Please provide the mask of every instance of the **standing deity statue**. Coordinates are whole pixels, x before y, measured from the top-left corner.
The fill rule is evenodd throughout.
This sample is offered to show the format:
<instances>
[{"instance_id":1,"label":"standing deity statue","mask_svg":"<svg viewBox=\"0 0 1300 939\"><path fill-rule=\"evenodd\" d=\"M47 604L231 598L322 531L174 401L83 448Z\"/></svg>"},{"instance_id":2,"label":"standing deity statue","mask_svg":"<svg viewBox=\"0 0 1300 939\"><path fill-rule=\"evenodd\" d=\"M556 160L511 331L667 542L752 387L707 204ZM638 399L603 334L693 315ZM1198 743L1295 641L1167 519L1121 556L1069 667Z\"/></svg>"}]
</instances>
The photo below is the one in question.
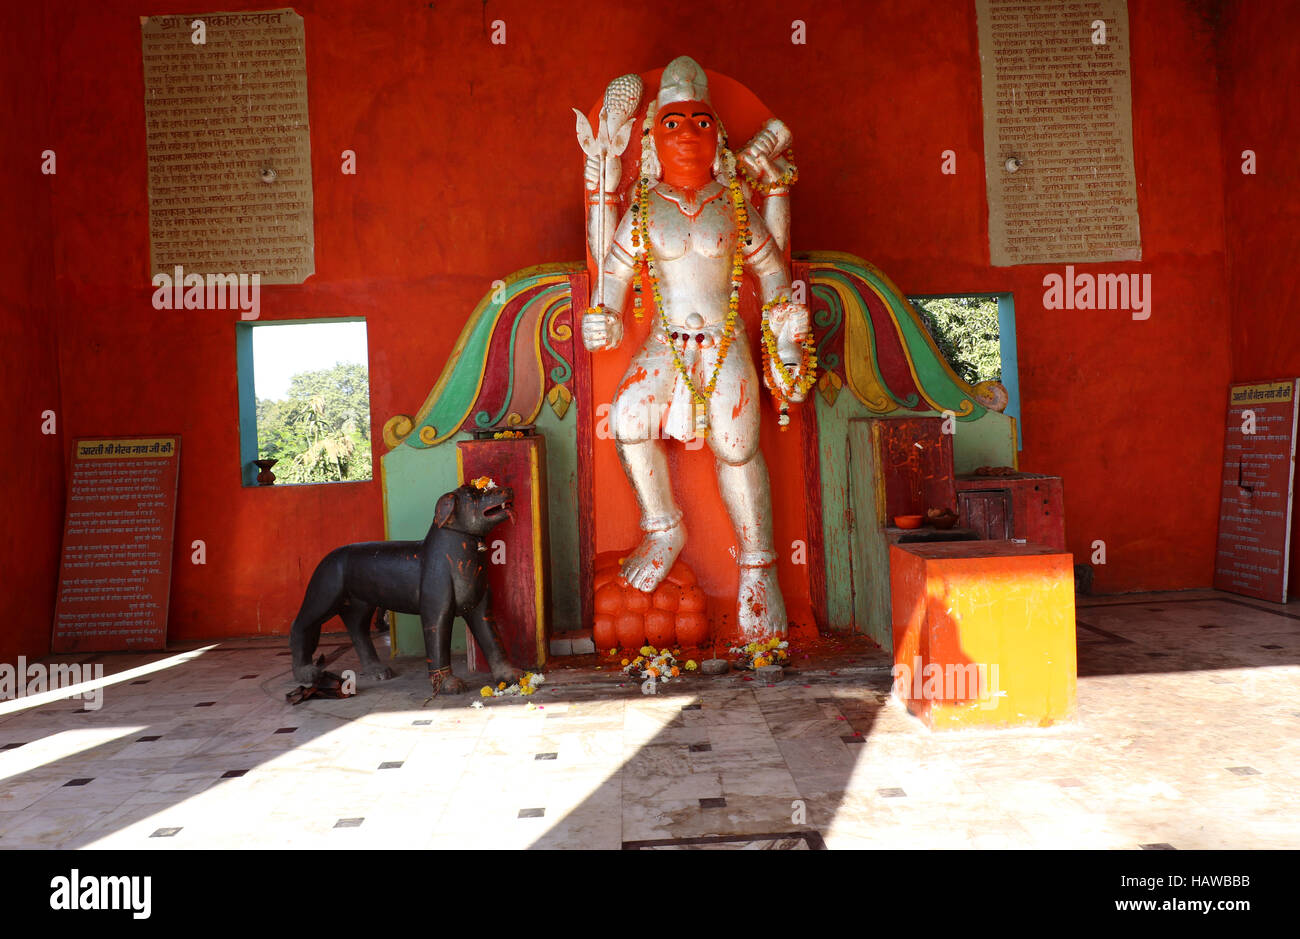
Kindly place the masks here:
<instances>
[{"instance_id":1,"label":"standing deity statue","mask_svg":"<svg viewBox=\"0 0 1300 939\"><path fill-rule=\"evenodd\" d=\"M789 159L790 133L781 121L771 120L739 154L732 153L710 98L705 72L692 58L682 56L665 68L657 96L649 102L643 127L640 175L629 209L619 220L617 194L622 154L640 98L641 82L633 75L615 80L606 95L598 142L579 114L579 138L587 155L588 239L600 273L582 324L583 344L591 351L615 349L623 339L623 310L631 288L634 313L640 319L646 294L653 298L655 321L648 339L632 360L611 404L610 422L620 459L639 501L643 540L624 562L621 575L633 587L649 593L665 578L685 543L687 531L670 482L664 439L707 440L716 459L718 487L738 540L739 583L737 621L746 638L786 631L787 618L777 575L768 469L759 446L760 413L758 372L739 312L742 281L746 271L755 279L762 304L763 381L778 402L784 427L788 403L803 401L816 371L807 306L790 301L791 281L784 255L789 233L789 187L796 173ZM750 199L757 192L764 196L761 216Z\"/></svg>"}]
</instances>

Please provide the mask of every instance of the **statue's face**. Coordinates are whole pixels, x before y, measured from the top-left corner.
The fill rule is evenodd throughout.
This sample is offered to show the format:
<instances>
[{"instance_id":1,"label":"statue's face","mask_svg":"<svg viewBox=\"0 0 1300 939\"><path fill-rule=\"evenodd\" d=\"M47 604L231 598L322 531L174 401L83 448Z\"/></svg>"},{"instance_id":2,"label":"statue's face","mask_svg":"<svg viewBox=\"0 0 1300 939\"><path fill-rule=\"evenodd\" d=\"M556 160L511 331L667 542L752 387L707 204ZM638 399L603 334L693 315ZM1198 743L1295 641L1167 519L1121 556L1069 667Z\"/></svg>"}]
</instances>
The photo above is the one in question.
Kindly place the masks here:
<instances>
[{"instance_id":1,"label":"statue's face","mask_svg":"<svg viewBox=\"0 0 1300 939\"><path fill-rule=\"evenodd\" d=\"M656 150L664 172L664 180L670 184L699 187L712 179L711 169L716 153L718 138L717 122L711 106L696 100L668 104L657 112L653 131Z\"/></svg>"}]
</instances>

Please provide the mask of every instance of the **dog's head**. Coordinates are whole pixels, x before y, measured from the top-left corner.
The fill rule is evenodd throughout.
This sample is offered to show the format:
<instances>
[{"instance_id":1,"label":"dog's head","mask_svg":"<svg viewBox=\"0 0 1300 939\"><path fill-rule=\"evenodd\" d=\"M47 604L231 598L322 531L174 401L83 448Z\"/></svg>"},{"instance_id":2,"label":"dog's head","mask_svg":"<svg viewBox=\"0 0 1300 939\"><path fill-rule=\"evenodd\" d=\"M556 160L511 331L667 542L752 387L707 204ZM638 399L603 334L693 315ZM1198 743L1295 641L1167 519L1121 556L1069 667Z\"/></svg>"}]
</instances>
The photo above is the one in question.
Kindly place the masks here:
<instances>
[{"instance_id":1,"label":"dog's head","mask_svg":"<svg viewBox=\"0 0 1300 939\"><path fill-rule=\"evenodd\" d=\"M436 505L433 526L479 536L485 534L506 518L514 519L512 508L513 492L510 487L489 486L485 487L466 484L441 496Z\"/></svg>"}]
</instances>

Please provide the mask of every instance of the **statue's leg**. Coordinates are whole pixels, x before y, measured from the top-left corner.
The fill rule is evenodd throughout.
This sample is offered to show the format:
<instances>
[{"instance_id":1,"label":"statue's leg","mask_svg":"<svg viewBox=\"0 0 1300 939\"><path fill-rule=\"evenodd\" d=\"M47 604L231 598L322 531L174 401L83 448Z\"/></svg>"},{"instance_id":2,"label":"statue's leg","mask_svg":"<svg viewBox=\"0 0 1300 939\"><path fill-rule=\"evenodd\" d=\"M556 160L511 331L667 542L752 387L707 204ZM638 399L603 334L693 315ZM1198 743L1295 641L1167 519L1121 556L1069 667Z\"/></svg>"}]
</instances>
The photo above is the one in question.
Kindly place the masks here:
<instances>
[{"instance_id":1,"label":"statue's leg","mask_svg":"<svg viewBox=\"0 0 1300 939\"><path fill-rule=\"evenodd\" d=\"M737 614L739 627L746 638L785 632L788 625L783 597L779 586L773 540L772 511L768 470L759 446L760 384L746 340L741 332L727 360L710 404L710 444L716 457L719 490L734 527L739 549L737 560L740 568Z\"/></svg>"},{"instance_id":2,"label":"statue's leg","mask_svg":"<svg viewBox=\"0 0 1300 939\"><path fill-rule=\"evenodd\" d=\"M643 540L622 565L622 576L630 585L644 592L652 592L667 575L685 543L685 528L682 522L682 514L673 497L664 444L660 437L662 412L668 404L675 374L667 346L652 338L633 360L612 404L610 423L624 470L635 491L640 509Z\"/></svg>"}]
</instances>

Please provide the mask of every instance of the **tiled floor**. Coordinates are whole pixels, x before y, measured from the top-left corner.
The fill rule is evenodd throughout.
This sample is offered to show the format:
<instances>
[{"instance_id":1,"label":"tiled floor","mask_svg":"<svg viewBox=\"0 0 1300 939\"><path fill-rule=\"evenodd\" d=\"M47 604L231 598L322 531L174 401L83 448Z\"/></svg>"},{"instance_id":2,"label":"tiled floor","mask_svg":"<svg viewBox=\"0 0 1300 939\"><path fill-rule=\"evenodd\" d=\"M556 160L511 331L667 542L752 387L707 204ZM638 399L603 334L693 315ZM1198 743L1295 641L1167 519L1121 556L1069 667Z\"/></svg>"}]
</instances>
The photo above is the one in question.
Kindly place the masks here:
<instances>
[{"instance_id":1,"label":"tiled floor","mask_svg":"<svg viewBox=\"0 0 1300 939\"><path fill-rule=\"evenodd\" d=\"M165 666L106 686L100 711L67 700L0 715L0 848L372 847L841 849L848 848L1300 848L1300 604L1281 607L1205 591L1081 600L1079 611L1079 715L1073 723L1039 729L930 733L889 698L889 665L881 654L805 671L773 686L701 675L650 698L603 670L557 672L531 701L499 698L473 710L470 696L425 703L422 661L398 661L395 681L367 686L355 698L286 705L283 696L293 685L281 644L230 643L206 651L102 658L112 675L155 662ZM355 662L351 649L330 638L335 671Z\"/></svg>"}]
</instances>

